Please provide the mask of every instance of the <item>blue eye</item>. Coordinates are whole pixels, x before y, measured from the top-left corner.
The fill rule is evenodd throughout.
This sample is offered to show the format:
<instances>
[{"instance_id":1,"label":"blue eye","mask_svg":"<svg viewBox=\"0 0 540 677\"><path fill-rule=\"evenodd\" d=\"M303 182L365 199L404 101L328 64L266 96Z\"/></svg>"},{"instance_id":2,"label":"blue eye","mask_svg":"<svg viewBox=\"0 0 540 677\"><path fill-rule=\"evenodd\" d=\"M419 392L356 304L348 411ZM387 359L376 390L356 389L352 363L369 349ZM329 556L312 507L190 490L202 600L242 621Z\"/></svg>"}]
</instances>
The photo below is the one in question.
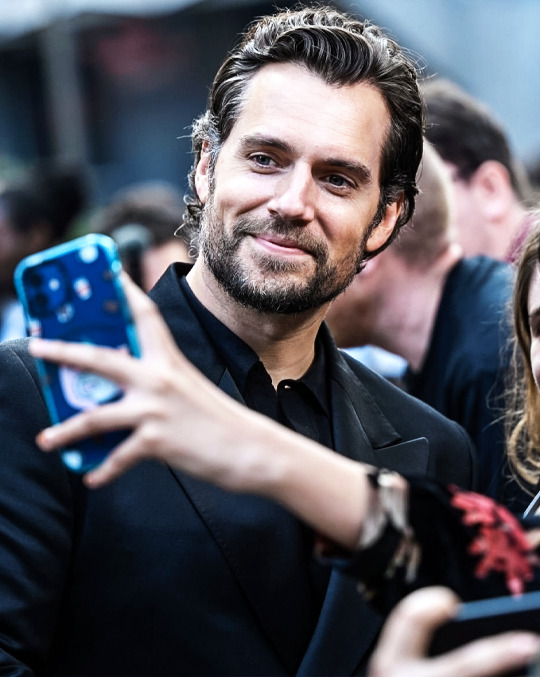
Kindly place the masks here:
<instances>
[{"instance_id":1,"label":"blue eye","mask_svg":"<svg viewBox=\"0 0 540 677\"><path fill-rule=\"evenodd\" d=\"M348 179L341 175L329 175L327 179L329 184L336 188L352 188L354 185L352 181Z\"/></svg>"},{"instance_id":2,"label":"blue eye","mask_svg":"<svg viewBox=\"0 0 540 677\"><path fill-rule=\"evenodd\" d=\"M252 159L258 164L262 166L270 166L270 165L272 161L270 157L266 155L262 154L257 154L252 156Z\"/></svg>"}]
</instances>

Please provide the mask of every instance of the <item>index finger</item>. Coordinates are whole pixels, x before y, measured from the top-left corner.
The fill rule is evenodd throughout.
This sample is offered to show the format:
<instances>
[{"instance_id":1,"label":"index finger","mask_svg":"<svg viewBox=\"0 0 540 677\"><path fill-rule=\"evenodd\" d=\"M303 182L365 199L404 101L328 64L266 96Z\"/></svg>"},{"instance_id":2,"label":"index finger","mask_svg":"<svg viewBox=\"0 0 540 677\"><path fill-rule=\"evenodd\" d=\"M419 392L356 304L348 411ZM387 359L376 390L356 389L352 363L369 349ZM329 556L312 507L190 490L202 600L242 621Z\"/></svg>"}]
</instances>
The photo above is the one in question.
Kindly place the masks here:
<instances>
[{"instance_id":1,"label":"index finger","mask_svg":"<svg viewBox=\"0 0 540 677\"><path fill-rule=\"evenodd\" d=\"M125 351L113 348L98 346L91 344L35 338L31 338L29 342L29 351L32 356L64 365L72 369L91 372L111 380L123 387L133 382L136 371L138 360Z\"/></svg>"},{"instance_id":2,"label":"index finger","mask_svg":"<svg viewBox=\"0 0 540 677\"><path fill-rule=\"evenodd\" d=\"M142 355L150 355L156 352L161 355L166 351L176 351L176 344L157 306L131 279L127 273L121 272L121 278L129 305L135 322Z\"/></svg>"}]
</instances>

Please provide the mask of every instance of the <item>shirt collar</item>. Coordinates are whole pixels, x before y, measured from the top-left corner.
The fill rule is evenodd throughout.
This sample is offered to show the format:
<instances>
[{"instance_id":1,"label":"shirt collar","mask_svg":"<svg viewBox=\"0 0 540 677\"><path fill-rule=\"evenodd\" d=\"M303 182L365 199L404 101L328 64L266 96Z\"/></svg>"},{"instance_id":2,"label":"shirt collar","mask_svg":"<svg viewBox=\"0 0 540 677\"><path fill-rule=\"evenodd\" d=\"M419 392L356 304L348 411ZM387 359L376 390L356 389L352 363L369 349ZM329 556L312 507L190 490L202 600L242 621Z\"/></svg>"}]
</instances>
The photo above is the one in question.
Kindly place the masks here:
<instances>
[{"instance_id":1,"label":"shirt collar","mask_svg":"<svg viewBox=\"0 0 540 677\"><path fill-rule=\"evenodd\" d=\"M197 298L191 289L185 277L181 277L180 285L188 303L198 319L230 373L240 392L244 391L247 374L260 359L253 349L212 314Z\"/></svg>"},{"instance_id":2,"label":"shirt collar","mask_svg":"<svg viewBox=\"0 0 540 677\"><path fill-rule=\"evenodd\" d=\"M191 289L185 277L181 277L180 286L188 303L203 327L230 373L240 392L244 392L248 375L257 363L262 363L253 349L212 314L197 298ZM330 413L329 401L327 389L326 362L324 343L319 332L316 338L315 349L315 357L307 372L299 379L285 379L281 384L300 382L309 390L327 415Z\"/></svg>"}]
</instances>

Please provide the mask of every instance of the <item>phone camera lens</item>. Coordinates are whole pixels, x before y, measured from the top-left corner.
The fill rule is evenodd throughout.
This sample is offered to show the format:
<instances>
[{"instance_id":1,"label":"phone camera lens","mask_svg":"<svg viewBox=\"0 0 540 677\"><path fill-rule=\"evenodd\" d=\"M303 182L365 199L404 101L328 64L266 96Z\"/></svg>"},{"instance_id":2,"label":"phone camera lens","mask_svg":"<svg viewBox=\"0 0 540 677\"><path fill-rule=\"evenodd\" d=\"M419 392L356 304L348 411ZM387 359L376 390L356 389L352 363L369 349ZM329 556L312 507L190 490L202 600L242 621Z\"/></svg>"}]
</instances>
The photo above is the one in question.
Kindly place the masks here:
<instances>
[{"instance_id":1,"label":"phone camera lens","mask_svg":"<svg viewBox=\"0 0 540 677\"><path fill-rule=\"evenodd\" d=\"M33 271L28 274L28 278L29 282L32 286L38 287L42 285L43 281L42 275L39 272Z\"/></svg>"},{"instance_id":2,"label":"phone camera lens","mask_svg":"<svg viewBox=\"0 0 540 677\"><path fill-rule=\"evenodd\" d=\"M39 313L42 313L48 310L48 296L42 292L37 292L33 299L34 306Z\"/></svg>"}]
</instances>

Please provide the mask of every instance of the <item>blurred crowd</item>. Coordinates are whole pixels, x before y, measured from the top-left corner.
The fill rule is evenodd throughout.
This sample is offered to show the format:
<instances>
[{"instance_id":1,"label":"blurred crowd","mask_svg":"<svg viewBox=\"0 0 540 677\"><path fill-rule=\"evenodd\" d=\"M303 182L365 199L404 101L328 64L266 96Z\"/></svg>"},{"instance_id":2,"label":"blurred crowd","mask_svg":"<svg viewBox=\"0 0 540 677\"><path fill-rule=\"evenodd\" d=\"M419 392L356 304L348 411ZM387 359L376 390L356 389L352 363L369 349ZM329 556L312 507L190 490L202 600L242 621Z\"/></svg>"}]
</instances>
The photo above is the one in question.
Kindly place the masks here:
<instances>
[{"instance_id":1,"label":"blurred crowd","mask_svg":"<svg viewBox=\"0 0 540 677\"><path fill-rule=\"evenodd\" d=\"M534 472L517 477L511 461L520 452L509 446L505 415L509 409L511 367L515 368L515 339L511 311L517 265L526 244L539 228L537 215L540 186L538 167L525 167L513 152L508 135L492 110L453 81L433 76L422 84L426 118L423 158L417 174L418 194L413 218L387 248L369 260L332 304L325 320L338 347L395 385L466 429L479 456L477 490L521 516L539 489ZM24 257L88 232L106 233L116 242L124 267L138 287L150 293L172 263L194 264L198 255L197 243L181 224L186 205L181 190L157 176L145 182L128 183L104 204L94 205L90 183L83 168L52 161L35 163L15 179L0 184L0 341L26 336L25 320L12 283L15 267Z\"/></svg>"}]
</instances>

